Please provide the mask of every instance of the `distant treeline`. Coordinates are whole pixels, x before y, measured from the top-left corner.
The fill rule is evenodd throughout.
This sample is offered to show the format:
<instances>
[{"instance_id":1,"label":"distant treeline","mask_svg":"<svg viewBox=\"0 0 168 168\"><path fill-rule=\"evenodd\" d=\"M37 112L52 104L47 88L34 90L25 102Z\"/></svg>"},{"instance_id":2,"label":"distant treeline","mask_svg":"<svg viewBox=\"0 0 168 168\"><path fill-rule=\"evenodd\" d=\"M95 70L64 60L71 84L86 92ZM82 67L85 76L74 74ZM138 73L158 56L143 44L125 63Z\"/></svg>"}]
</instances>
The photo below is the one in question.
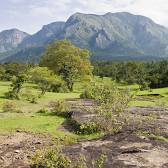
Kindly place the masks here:
<instances>
[{"instance_id":1,"label":"distant treeline","mask_svg":"<svg viewBox=\"0 0 168 168\"><path fill-rule=\"evenodd\" d=\"M141 87L141 89L146 89L147 87L154 88L168 87L168 63L167 59L162 61L158 61L144 62L137 61L119 62L112 62L108 61L100 62L93 62L94 68L94 75L97 75L103 77L110 77L114 80L118 82L123 82L129 84L139 84Z\"/></svg>"},{"instance_id":2,"label":"distant treeline","mask_svg":"<svg viewBox=\"0 0 168 168\"><path fill-rule=\"evenodd\" d=\"M92 62L93 67L94 65L93 75L103 77L109 77L117 82L129 84L138 84L140 85L142 90L148 88L155 88L168 87L168 63L167 59L162 61L158 61L144 62L137 61L119 62L106 61L102 62ZM15 63L8 63L4 64L0 64L0 80L11 80L12 76L16 76L21 73L26 73L26 71L30 68L34 66L34 65L23 64Z\"/></svg>"}]
</instances>

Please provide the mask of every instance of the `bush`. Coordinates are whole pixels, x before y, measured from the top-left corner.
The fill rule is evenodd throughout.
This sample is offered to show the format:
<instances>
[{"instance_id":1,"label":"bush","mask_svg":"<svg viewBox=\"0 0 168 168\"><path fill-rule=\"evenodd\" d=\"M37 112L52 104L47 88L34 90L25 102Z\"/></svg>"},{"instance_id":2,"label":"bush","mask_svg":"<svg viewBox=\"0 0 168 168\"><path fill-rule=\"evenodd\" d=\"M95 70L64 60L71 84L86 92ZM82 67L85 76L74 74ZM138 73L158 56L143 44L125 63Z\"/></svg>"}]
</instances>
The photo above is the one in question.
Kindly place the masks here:
<instances>
[{"instance_id":1,"label":"bush","mask_svg":"<svg viewBox=\"0 0 168 168\"><path fill-rule=\"evenodd\" d=\"M50 87L48 91L52 92L61 93L65 93L69 92L69 91L64 81L62 80L58 80L60 81L54 81L50 83Z\"/></svg>"},{"instance_id":2,"label":"bush","mask_svg":"<svg viewBox=\"0 0 168 168\"><path fill-rule=\"evenodd\" d=\"M20 96L16 93L12 91L7 92L5 94L5 98L8 99L12 99L10 100L17 99L19 100L20 98Z\"/></svg>"},{"instance_id":3,"label":"bush","mask_svg":"<svg viewBox=\"0 0 168 168\"><path fill-rule=\"evenodd\" d=\"M86 86L86 88L80 96L80 98L87 99L93 99L94 98L95 90L96 92L95 88L95 84L91 84L91 85Z\"/></svg>"},{"instance_id":4,"label":"bush","mask_svg":"<svg viewBox=\"0 0 168 168\"><path fill-rule=\"evenodd\" d=\"M100 132L102 130L98 129L100 128L95 122L91 121L90 121L83 123L82 124L73 119L70 119L66 121L68 122L68 123L73 129L76 134L82 134L87 135Z\"/></svg>"},{"instance_id":5,"label":"bush","mask_svg":"<svg viewBox=\"0 0 168 168\"><path fill-rule=\"evenodd\" d=\"M8 101L4 103L2 107L3 112L8 112L21 113L22 111L18 109L17 105L15 103Z\"/></svg>"},{"instance_id":6,"label":"bush","mask_svg":"<svg viewBox=\"0 0 168 168\"><path fill-rule=\"evenodd\" d=\"M44 95L47 91L56 92L63 92L67 91L66 85L62 78L59 76L55 75L53 71L50 70L46 67L37 67L39 66L32 68L29 72L30 78L33 83L37 84L39 89L41 90L41 94L38 96L40 97Z\"/></svg>"},{"instance_id":7,"label":"bush","mask_svg":"<svg viewBox=\"0 0 168 168\"><path fill-rule=\"evenodd\" d=\"M63 154L60 148L58 147L54 147L56 148L49 148L39 151L38 150L32 159L34 167L39 168L66 168L70 167L71 162L69 158Z\"/></svg>"},{"instance_id":8,"label":"bush","mask_svg":"<svg viewBox=\"0 0 168 168\"><path fill-rule=\"evenodd\" d=\"M84 123L80 125L79 133L84 134L91 134L96 133L100 131L99 126L94 122L86 122L88 123Z\"/></svg>"},{"instance_id":9,"label":"bush","mask_svg":"<svg viewBox=\"0 0 168 168\"><path fill-rule=\"evenodd\" d=\"M88 168L86 164L86 160L84 156L78 156L80 157L75 160L72 160L62 152L61 148L57 145L57 147L49 147L45 149L37 151L35 155L34 155L32 159L32 163L34 168ZM104 163L106 159L106 156L104 155L100 155L96 160L92 160L92 166L95 168L102 168L104 167Z\"/></svg>"},{"instance_id":10,"label":"bush","mask_svg":"<svg viewBox=\"0 0 168 168\"><path fill-rule=\"evenodd\" d=\"M69 117L67 118L71 117L71 113L70 109L71 109L69 104L66 102L62 100L61 101L51 102L49 104L50 111L54 114L58 116L67 117Z\"/></svg>"},{"instance_id":11,"label":"bush","mask_svg":"<svg viewBox=\"0 0 168 168\"><path fill-rule=\"evenodd\" d=\"M22 91L21 97L22 97L31 103L36 104L38 99L38 96L32 93L32 91L28 89L26 89L23 93Z\"/></svg>"},{"instance_id":12,"label":"bush","mask_svg":"<svg viewBox=\"0 0 168 168\"><path fill-rule=\"evenodd\" d=\"M102 154L103 155L99 155L101 156L99 157L91 163L94 165L94 168L103 168L104 166L104 162L106 161L107 157L106 155Z\"/></svg>"},{"instance_id":13,"label":"bush","mask_svg":"<svg viewBox=\"0 0 168 168\"><path fill-rule=\"evenodd\" d=\"M17 76L15 76L13 77L11 86L11 90L9 92L5 93L6 98L11 99L20 99L20 93L24 83L27 79L27 78L26 74L21 74Z\"/></svg>"},{"instance_id":14,"label":"bush","mask_svg":"<svg viewBox=\"0 0 168 168\"><path fill-rule=\"evenodd\" d=\"M48 113L48 110L44 108L42 109L41 109L38 111L36 112L39 113L43 114Z\"/></svg>"},{"instance_id":15,"label":"bush","mask_svg":"<svg viewBox=\"0 0 168 168\"><path fill-rule=\"evenodd\" d=\"M128 105L132 98L132 95L130 95L128 90L119 90L115 84L111 85L103 84L94 84L87 88L82 96L85 95L87 99L88 98L92 98L94 101L93 107L84 106L83 110L96 114L92 121L94 123L98 126L100 130L108 134L109 133L116 133L123 128L124 125L128 124L129 114L127 109Z\"/></svg>"}]
</instances>

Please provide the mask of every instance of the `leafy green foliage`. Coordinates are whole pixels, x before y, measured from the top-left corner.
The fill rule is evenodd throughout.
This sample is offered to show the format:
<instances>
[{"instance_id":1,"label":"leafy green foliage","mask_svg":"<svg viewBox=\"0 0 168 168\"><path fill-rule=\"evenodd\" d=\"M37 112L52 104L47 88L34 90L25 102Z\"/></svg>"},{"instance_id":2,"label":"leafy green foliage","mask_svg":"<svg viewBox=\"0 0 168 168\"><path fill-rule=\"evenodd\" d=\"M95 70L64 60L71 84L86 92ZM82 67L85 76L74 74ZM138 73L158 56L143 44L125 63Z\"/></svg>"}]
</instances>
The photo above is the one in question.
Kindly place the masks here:
<instances>
[{"instance_id":1,"label":"leafy green foliage","mask_svg":"<svg viewBox=\"0 0 168 168\"><path fill-rule=\"evenodd\" d=\"M27 76L24 74L20 74L20 75L13 77L11 87L11 91L7 92L6 94L6 98L11 99L18 99L20 98L19 95L23 86L24 82L27 80Z\"/></svg>"},{"instance_id":2,"label":"leafy green foliage","mask_svg":"<svg viewBox=\"0 0 168 168\"><path fill-rule=\"evenodd\" d=\"M58 100L60 101L50 102L49 104L49 108L52 113L58 116L66 117L70 117L71 115L71 108L69 104L63 100Z\"/></svg>"},{"instance_id":3,"label":"leafy green foliage","mask_svg":"<svg viewBox=\"0 0 168 168\"><path fill-rule=\"evenodd\" d=\"M38 100L38 96L35 92L34 94L31 89L24 89L21 94L21 97L26 100L30 102L31 103L36 104Z\"/></svg>"},{"instance_id":4,"label":"leafy green foliage","mask_svg":"<svg viewBox=\"0 0 168 168\"><path fill-rule=\"evenodd\" d=\"M102 154L101 156L94 161L93 162L94 168L103 168L104 167L104 163L107 157L106 155Z\"/></svg>"},{"instance_id":5,"label":"leafy green foliage","mask_svg":"<svg viewBox=\"0 0 168 168\"><path fill-rule=\"evenodd\" d=\"M58 76L53 73L54 72L50 70L46 67L39 67L37 66L35 67L31 69L30 69L29 73L31 81L32 81L37 84L40 90L41 90L41 95L40 93L39 97L43 96L46 92L47 91L53 91L58 92L63 91L65 87L63 86L65 86L64 82L61 78L61 77Z\"/></svg>"},{"instance_id":6,"label":"leafy green foliage","mask_svg":"<svg viewBox=\"0 0 168 168\"><path fill-rule=\"evenodd\" d=\"M50 45L48 47L43 57L42 58L40 65L45 66L54 71L56 74L61 75L66 83L69 90L72 91L73 89L74 82L76 79L86 75L91 75L91 71L92 69L91 65L89 61L89 51L85 49L81 49L73 45L70 41L64 40L59 40L61 41L56 41Z\"/></svg>"},{"instance_id":7,"label":"leafy green foliage","mask_svg":"<svg viewBox=\"0 0 168 168\"><path fill-rule=\"evenodd\" d=\"M57 143L57 147L49 147L45 148L42 150L38 150L34 156L32 158L32 162L34 167L39 168L43 167L48 168L88 168L87 164L86 166L86 161L85 157L81 155L80 157L75 160L72 161L70 158L63 153L59 145ZM100 157L95 160L92 161L92 166L95 168L102 168L104 167L104 163L106 159L106 157L105 155L101 155Z\"/></svg>"},{"instance_id":8,"label":"leafy green foliage","mask_svg":"<svg viewBox=\"0 0 168 168\"><path fill-rule=\"evenodd\" d=\"M79 126L79 130L78 133L83 134L92 134L100 131L100 129L98 125L94 122L93 121L89 121L89 122L84 123Z\"/></svg>"},{"instance_id":9,"label":"leafy green foliage","mask_svg":"<svg viewBox=\"0 0 168 168\"><path fill-rule=\"evenodd\" d=\"M59 147L55 147L55 148L44 149L44 151L38 151L32 159L33 163L35 166L37 168L43 167L48 168L65 168L70 167L71 163L70 159L62 153L61 149Z\"/></svg>"},{"instance_id":10,"label":"leafy green foliage","mask_svg":"<svg viewBox=\"0 0 168 168\"><path fill-rule=\"evenodd\" d=\"M93 107L86 107L84 105L84 110L89 111L87 112L92 113L96 116L92 119L94 123L96 123L100 130L106 133L115 133L122 129L124 125L128 124L128 110L127 112L128 105L131 100L132 97L127 90L119 90L115 84L111 85L103 84L95 84L90 87L88 92L91 93L91 97L94 101L94 103ZM85 92L87 92L86 89Z\"/></svg>"},{"instance_id":11,"label":"leafy green foliage","mask_svg":"<svg viewBox=\"0 0 168 168\"><path fill-rule=\"evenodd\" d=\"M110 77L118 82L123 82L129 84L135 84L135 83L140 85L140 90L144 90L149 88L148 87L152 88L156 88L167 87L168 85L168 63L167 59L162 61L150 62L137 62L133 61L125 62L97 62L93 63L95 68L94 69L94 75L98 75L104 77Z\"/></svg>"},{"instance_id":12,"label":"leafy green foliage","mask_svg":"<svg viewBox=\"0 0 168 168\"><path fill-rule=\"evenodd\" d=\"M1 80L5 80L9 81L13 79L12 78L15 76L19 76L18 75L26 73L29 68L28 65L24 64L14 63L8 63L4 64L1 64L0 67L0 73L2 73L3 77L2 75Z\"/></svg>"}]
</instances>

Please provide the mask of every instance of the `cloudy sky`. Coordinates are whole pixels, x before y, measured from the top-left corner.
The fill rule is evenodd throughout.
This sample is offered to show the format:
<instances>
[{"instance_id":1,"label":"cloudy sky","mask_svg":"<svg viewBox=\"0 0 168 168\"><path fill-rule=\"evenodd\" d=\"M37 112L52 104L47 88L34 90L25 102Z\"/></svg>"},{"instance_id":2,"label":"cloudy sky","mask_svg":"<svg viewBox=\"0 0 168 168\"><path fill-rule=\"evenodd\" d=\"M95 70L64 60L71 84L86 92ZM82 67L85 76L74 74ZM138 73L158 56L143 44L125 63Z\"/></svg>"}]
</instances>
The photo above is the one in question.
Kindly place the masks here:
<instances>
[{"instance_id":1,"label":"cloudy sky","mask_svg":"<svg viewBox=\"0 0 168 168\"><path fill-rule=\"evenodd\" d=\"M65 21L71 15L76 12L88 13L103 14L109 12L113 12L126 11L131 13L136 14L144 15L151 18L156 22L165 26L168 27L168 0L0 0L0 31L7 29L13 28L17 28L32 34L39 30L43 25L56 21Z\"/></svg>"}]
</instances>

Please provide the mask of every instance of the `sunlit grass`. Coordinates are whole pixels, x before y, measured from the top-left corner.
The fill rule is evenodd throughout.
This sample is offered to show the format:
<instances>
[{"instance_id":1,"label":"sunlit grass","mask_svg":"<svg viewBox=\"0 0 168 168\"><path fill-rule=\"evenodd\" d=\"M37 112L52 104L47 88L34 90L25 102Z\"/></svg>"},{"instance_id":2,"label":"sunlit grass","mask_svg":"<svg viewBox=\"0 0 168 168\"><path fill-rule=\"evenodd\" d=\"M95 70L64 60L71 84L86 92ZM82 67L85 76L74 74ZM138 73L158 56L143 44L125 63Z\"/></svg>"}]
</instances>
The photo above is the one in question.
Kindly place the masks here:
<instances>
[{"instance_id":1,"label":"sunlit grass","mask_svg":"<svg viewBox=\"0 0 168 168\"><path fill-rule=\"evenodd\" d=\"M10 82L6 82L0 81L0 106L1 104L0 111L0 133L8 133L15 132L17 129L30 132L37 133L52 134L50 135L61 137L67 135L76 139L92 139L97 138L101 136L100 134L84 135L77 135L73 132L69 133L64 131L59 130L59 127L64 123L65 119L60 117L49 115L43 115L35 113L41 109L48 107L49 102L58 100L63 99L74 99L79 98L82 91L83 91L87 84L86 82L76 82L74 88L74 93L56 93L48 92L41 98L37 100L37 104L33 104L26 100L9 100L5 99L4 95L10 88ZM164 88L148 90L144 91L138 91L139 87L138 85L124 85L118 84L118 88L128 88L131 92L136 94L135 99L130 104L130 106L153 106L168 105L168 88ZM19 114L13 113L2 113L1 109L4 102L9 101L16 103L18 107L23 113ZM24 91L29 91L37 95L41 92L38 90L36 85L30 83L26 83ZM112 82L111 78L105 78L95 77L95 81L99 83L103 83L102 82L110 84ZM140 100L136 98L142 98Z\"/></svg>"}]
</instances>

